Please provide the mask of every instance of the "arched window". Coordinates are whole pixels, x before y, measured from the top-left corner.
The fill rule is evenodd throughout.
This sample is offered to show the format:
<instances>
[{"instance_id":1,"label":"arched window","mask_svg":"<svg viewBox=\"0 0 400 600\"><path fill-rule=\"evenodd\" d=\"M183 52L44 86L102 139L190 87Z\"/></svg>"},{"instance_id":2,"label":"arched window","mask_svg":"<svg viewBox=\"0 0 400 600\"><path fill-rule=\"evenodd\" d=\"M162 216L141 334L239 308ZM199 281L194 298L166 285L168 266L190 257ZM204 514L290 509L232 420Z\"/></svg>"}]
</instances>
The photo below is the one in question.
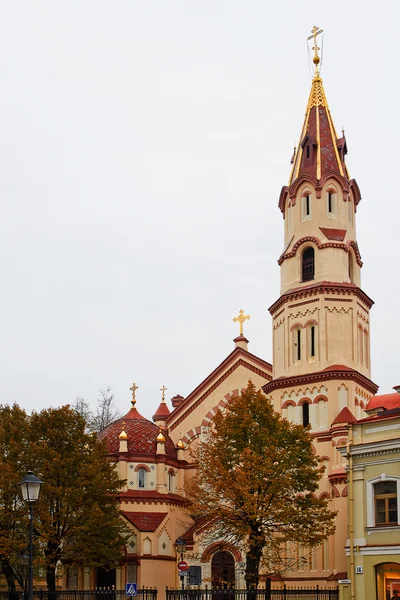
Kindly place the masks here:
<instances>
[{"instance_id":1,"label":"arched window","mask_svg":"<svg viewBox=\"0 0 400 600\"><path fill-rule=\"evenodd\" d=\"M138 488L144 489L146 485L146 473L145 469L142 468L138 470Z\"/></svg>"},{"instance_id":2,"label":"arched window","mask_svg":"<svg viewBox=\"0 0 400 600\"><path fill-rule=\"evenodd\" d=\"M303 251L302 256L302 281L309 281L314 279L315 273L315 255L314 248L308 247Z\"/></svg>"},{"instance_id":3,"label":"arched window","mask_svg":"<svg viewBox=\"0 0 400 600\"><path fill-rule=\"evenodd\" d=\"M337 196L336 191L332 189L327 192L326 201L327 199L327 211L328 217L336 217L337 213Z\"/></svg>"},{"instance_id":4,"label":"arched window","mask_svg":"<svg viewBox=\"0 0 400 600\"><path fill-rule=\"evenodd\" d=\"M302 423L304 427L307 427L308 426L310 422L309 417L309 404L306 402L305 401L302 405Z\"/></svg>"},{"instance_id":5,"label":"arched window","mask_svg":"<svg viewBox=\"0 0 400 600\"><path fill-rule=\"evenodd\" d=\"M353 204L351 200L349 198L348 203L348 219L350 224L354 223L353 222Z\"/></svg>"},{"instance_id":6,"label":"arched window","mask_svg":"<svg viewBox=\"0 0 400 600\"><path fill-rule=\"evenodd\" d=\"M354 261L352 253L349 250L348 257L348 264L349 278L351 283L354 283Z\"/></svg>"},{"instance_id":7,"label":"arched window","mask_svg":"<svg viewBox=\"0 0 400 600\"><path fill-rule=\"evenodd\" d=\"M168 473L168 488L169 492L174 492L175 490L175 472L172 470L171 469Z\"/></svg>"},{"instance_id":8,"label":"arched window","mask_svg":"<svg viewBox=\"0 0 400 600\"><path fill-rule=\"evenodd\" d=\"M293 331L293 360L295 363L300 361L302 357L302 346L301 341L302 343L301 327L296 327Z\"/></svg>"},{"instance_id":9,"label":"arched window","mask_svg":"<svg viewBox=\"0 0 400 600\"><path fill-rule=\"evenodd\" d=\"M307 190L302 197L301 200L302 220L307 220L311 218L311 195Z\"/></svg>"},{"instance_id":10,"label":"arched window","mask_svg":"<svg viewBox=\"0 0 400 600\"><path fill-rule=\"evenodd\" d=\"M374 495L375 517L375 525L390 525L398 523L397 485L395 481L385 480L374 485Z\"/></svg>"},{"instance_id":11,"label":"arched window","mask_svg":"<svg viewBox=\"0 0 400 600\"><path fill-rule=\"evenodd\" d=\"M308 358L309 360L315 358L316 358L317 352L317 329L316 324L312 324L307 327L308 335L308 342L307 340L308 348Z\"/></svg>"}]
</instances>

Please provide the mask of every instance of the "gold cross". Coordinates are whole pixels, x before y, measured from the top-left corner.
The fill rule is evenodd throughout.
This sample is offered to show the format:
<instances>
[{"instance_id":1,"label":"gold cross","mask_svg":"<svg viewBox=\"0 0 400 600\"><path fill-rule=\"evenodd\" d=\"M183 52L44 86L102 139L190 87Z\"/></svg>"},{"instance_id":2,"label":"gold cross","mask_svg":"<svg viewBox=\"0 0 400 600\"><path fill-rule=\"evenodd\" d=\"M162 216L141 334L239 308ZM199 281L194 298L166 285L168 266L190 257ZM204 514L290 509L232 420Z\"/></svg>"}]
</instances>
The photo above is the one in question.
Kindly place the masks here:
<instances>
[{"instance_id":1,"label":"gold cross","mask_svg":"<svg viewBox=\"0 0 400 600\"><path fill-rule=\"evenodd\" d=\"M312 39L314 39L314 45L311 50L314 50L314 56L313 61L316 67L316 75L318 72L318 65L320 61L320 56L319 58L318 52L320 49L317 45L317 37L318 35L323 33L323 30L320 29L316 26L315 25L311 31L312 35L307 38L308 41Z\"/></svg>"},{"instance_id":2,"label":"gold cross","mask_svg":"<svg viewBox=\"0 0 400 600\"><path fill-rule=\"evenodd\" d=\"M243 336L243 322L251 318L250 315L245 315L243 310L241 309L238 316L233 318L233 322L239 322L240 326L240 336Z\"/></svg>"},{"instance_id":3,"label":"gold cross","mask_svg":"<svg viewBox=\"0 0 400 600\"><path fill-rule=\"evenodd\" d=\"M133 406L135 405L136 401L136 390L140 389L139 388L136 384L137 383L133 383L131 387L130 386L130 390L132 393L132 398L131 402Z\"/></svg>"},{"instance_id":4,"label":"gold cross","mask_svg":"<svg viewBox=\"0 0 400 600\"><path fill-rule=\"evenodd\" d=\"M168 389L163 385L161 389L160 387L160 391L162 391L162 402L166 401L165 400L165 391Z\"/></svg>"}]
</instances>

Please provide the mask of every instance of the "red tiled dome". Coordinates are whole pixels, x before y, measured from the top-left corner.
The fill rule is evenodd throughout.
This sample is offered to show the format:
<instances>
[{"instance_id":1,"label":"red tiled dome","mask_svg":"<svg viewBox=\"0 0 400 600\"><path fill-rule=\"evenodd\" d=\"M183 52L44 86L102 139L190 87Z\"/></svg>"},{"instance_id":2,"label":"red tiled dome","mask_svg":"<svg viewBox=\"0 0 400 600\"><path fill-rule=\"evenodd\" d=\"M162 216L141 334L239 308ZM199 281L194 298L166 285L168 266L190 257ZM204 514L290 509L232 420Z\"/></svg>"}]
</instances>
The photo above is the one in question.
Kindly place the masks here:
<instances>
[{"instance_id":1,"label":"red tiled dome","mask_svg":"<svg viewBox=\"0 0 400 600\"><path fill-rule=\"evenodd\" d=\"M99 440L105 440L107 449L110 454L119 454L119 435L123 428L127 435L128 451L128 455L137 456L156 456L156 439L159 433L159 427L152 422L146 419L138 412L136 408L132 408L127 414L109 425L99 434ZM165 432L165 454L169 457L175 459L177 458L175 446L173 442Z\"/></svg>"}]
</instances>

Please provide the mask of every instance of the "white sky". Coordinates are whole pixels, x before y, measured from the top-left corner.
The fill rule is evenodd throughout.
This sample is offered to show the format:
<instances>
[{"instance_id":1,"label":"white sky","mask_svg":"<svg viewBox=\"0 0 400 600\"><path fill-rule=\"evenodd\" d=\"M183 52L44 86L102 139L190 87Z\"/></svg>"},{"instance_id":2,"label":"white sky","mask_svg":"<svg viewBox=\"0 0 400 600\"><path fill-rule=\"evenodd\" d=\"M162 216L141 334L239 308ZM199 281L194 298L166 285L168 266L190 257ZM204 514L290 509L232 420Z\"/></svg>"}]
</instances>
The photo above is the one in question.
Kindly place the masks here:
<instances>
[{"instance_id":1,"label":"white sky","mask_svg":"<svg viewBox=\"0 0 400 600\"><path fill-rule=\"evenodd\" d=\"M399 259L400 200L397 182L400 156L398 34L400 3L396 0L381 2L359 0L330 2L241 0L0 0L0 258L1 286L0 403L17 402L28 410L73 402L78 394L94 403L99 387L112 386L121 412L129 410L131 382L139 384L138 409L150 419L159 403L161 384L168 386L167 398L179 393L185 396L231 352L238 330L232 319L241 307L253 317L245 326L250 351L270 361L272 356L269 306L279 297L279 268L276 261L283 248L283 221L277 205L280 189L287 182L293 145L298 142L311 81L305 40L314 24L324 29L323 81L336 128L345 127L349 150L347 162L360 187L363 199L358 210L358 240L363 260L362 287L377 303L372 311L372 376L383 394L400 382L398 301L400 294Z\"/></svg>"}]
</instances>

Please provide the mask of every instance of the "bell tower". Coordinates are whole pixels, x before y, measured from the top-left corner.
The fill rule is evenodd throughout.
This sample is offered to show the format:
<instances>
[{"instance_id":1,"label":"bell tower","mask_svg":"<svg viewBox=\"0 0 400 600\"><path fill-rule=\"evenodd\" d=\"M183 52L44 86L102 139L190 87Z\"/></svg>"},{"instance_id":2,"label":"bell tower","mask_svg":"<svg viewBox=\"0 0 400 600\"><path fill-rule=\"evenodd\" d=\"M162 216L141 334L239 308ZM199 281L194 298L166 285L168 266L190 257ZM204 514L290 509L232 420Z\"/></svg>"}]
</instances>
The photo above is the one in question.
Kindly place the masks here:
<instances>
[{"instance_id":1,"label":"bell tower","mask_svg":"<svg viewBox=\"0 0 400 600\"><path fill-rule=\"evenodd\" d=\"M315 70L298 146L294 151L289 181L281 190L279 203L284 225L284 249L278 260L280 266L281 282L280 296L269 309L273 319L273 381L265 386L266 393L299 383L310 386L314 382L330 379L353 380L350 386L345 384L346 392L343 396L330 399L331 423L345 405L358 419L364 414L360 411L377 388L370 379L370 312L373 302L360 287L362 262L356 235L356 218L361 196L356 180L351 178L346 164L347 144L344 131L338 136L332 119L319 70L320 58L318 53L317 36L321 31L315 26L312 32ZM281 410L283 399L276 408Z\"/></svg>"}]
</instances>

